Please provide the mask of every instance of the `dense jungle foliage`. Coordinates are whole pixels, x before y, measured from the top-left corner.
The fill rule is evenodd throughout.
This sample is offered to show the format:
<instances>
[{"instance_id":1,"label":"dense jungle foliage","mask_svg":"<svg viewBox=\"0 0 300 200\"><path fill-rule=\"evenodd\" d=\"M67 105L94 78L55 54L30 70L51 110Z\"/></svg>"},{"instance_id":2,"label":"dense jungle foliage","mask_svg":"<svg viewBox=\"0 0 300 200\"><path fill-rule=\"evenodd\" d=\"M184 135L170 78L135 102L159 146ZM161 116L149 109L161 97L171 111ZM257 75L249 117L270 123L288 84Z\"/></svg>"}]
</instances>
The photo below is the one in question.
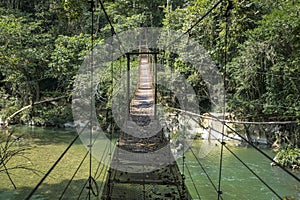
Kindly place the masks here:
<instances>
[{"instance_id":1,"label":"dense jungle foliage","mask_svg":"<svg viewBox=\"0 0 300 200\"><path fill-rule=\"evenodd\" d=\"M28 105L33 105L9 119L11 123L32 123L43 126L59 126L66 122L72 121L71 108L73 81L84 57L91 47L91 32L98 42L111 35L111 29L99 4L99 0L95 0L95 26L91 22L90 1L84 0L0 0L0 118L2 123L15 112ZM208 16L192 29L190 36L197 40L211 55L226 79L227 103L226 111L234 113L237 119L245 121L299 121L300 115L300 2L292 0L234 0L223 2ZM181 32L187 31L196 21L214 5L217 1L203 0L105 0L104 5L117 33L126 30L136 27L161 27ZM300 146L300 130L298 124L279 126L279 131L267 137L280 143L291 143L295 146ZM176 66L176 70L182 71L197 91L204 91L201 75L191 69L181 62L180 57L172 60L172 66ZM111 85L108 77L99 92L104 100L109 98ZM63 97L55 101L40 103L41 101L59 97ZM224 54L225 50L227 54L226 75L224 64ZM104 109L110 106L108 101L104 101ZM226 32L229 40L225 41Z\"/></svg>"}]
</instances>

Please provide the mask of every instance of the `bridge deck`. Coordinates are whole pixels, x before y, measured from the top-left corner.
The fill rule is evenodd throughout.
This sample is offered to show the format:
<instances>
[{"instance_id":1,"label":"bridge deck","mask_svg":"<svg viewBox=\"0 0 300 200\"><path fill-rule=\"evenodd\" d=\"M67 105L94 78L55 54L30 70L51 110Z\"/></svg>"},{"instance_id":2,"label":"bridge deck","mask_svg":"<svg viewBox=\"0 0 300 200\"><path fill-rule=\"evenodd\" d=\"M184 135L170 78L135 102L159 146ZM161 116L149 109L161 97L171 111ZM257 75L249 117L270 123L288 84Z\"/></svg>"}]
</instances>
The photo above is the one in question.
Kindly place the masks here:
<instances>
[{"instance_id":1,"label":"bridge deck","mask_svg":"<svg viewBox=\"0 0 300 200\"><path fill-rule=\"evenodd\" d=\"M187 199L191 199L190 195L186 189L181 176L180 172L176 163L174 163L167 166L157 170L151 172L143 173L132 173L120 171L111 168L102 194L102 199L122 199L126 200L157 199L176 199L180 200Z\"/></svg>"},{"instance_id":2,"label":"bridge deck","mask_svg":"<svg viewBox=\"0 0 300 200\"><path fill-rule=\"evenodd\" d=\"M156 160L147 159L147 153L151 153L166 146L167 140L154 118L154 92L150 67L148 56L140 55L139 76L139 80L138 87L130 104L130 118L127 122L126 131L120 135L118 146L120 150L114 152L111 164L102 195L102 199L122 199L126 200L156 199L191 199L184 182L178 167L169 147L165 148L164 153L161 157ZM147 137L148 132L144 131L143 127L148 125L153 126L153 130L157 134ZM136 153L145 162L137 163L135 158L132 158L128 152ZM167 166L158 167L160 162L159 159L172 159ZM123 171L116 170L121 164L123 168L133 168L137 173L131 173L125 170ZM155 170L152 171L144 169L155 167ZM140 136L136 137L135 133Z\"/></svg>"}]
</instances>

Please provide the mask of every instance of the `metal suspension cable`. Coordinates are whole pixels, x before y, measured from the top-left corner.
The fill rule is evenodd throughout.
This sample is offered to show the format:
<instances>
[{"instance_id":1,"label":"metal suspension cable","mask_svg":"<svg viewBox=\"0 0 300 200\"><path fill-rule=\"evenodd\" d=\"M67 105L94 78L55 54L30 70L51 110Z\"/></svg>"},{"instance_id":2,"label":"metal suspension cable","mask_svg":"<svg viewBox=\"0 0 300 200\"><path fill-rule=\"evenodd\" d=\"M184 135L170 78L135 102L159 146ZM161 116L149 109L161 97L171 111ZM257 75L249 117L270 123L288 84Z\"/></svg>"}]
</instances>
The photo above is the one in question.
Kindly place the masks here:
<instances>
[{"instance_id":1,"label":"metal suspension cable","mask_svg":"<svg viewBox=\"0 0 300 200\"><path fill-rule=\"evenodd\" d=\"M103 3L102 0L99 0L101 7L102 11L103 10L105 17L107 20L111 28L112 34L116 34L114 27L107 13Z\"/></svg>"},{"instance_id":2,"label":"metal suspension cable","mask_svg":"<svg viewBox=\"0 0 300 200\"><path fill-rule=\"evenodd\" d=\"M91 197L91 191L95 197L96 196L98 195L98 191L97 192L96 194L94 190L93 191L92 183L97 184L95 180L92 176L92 150L93 146L92 142L93 138L92 135L93 133L92 128L91 128L90 133L90 144L88 145L90 152L90 158L89 177L88 182L89 184L88 189L89 187L88 198L89 200ZM94 36L93 32L94 26L94 9L95 5L94 4L94 0L93 0L89 2L91 3L92 20L92 32L91 30L92 40L91 59L91 94L93 94L93 78L94 58ZM104 6L101 0L98 2L100 2L101 8L102 8L106 18L109 23L111 28L111 32L112 36L115 35L120 43L121 47L122 45L122 44L119 39L112 24L110 19L109 18ZM111 60L112 81L112 85L113 83L113 62ZM92 123L93 110L93 106L91 102L91 117L91 123ZM98 170L100 165L98 165L96 173L97 173ZM111 57L113 54L113 52L111 52ZM93 127L93 124L90 126ZM98 186L97 189L98 190Z\"/></svg>"},{"instance_id":3,"label":"metal suspension cable","mask_svg":"<svg viewBox=\"0 0 300 200\"><path fill-rule=\"evenodd\" d=\"M230 9L232 8L232 4L231 0L227 0L227 5L225 13L225 28L224 47L224 67L223 78L224 88L223 105L223 121L226 120L225 119L226 107L226 90L227 86L226 85L226 76L227 58L228 39L228 32L229 24L228 20L230 13ZM224 142L224 138L225 124L224 122L222 123L222 132L220 156L219 169L218 191L218 200L219 200L221 195L222 195L221 186L222 174L223 162L223 158Z\"/></svg>"},{"instance_id":4,"label":"metal suspension cable","mask_svg":"<svg viewBox=\"0 0 300 200\"><path fill-rule=\"evenodd\" d=\"M101 192L102 190L103 185L104 187L104 181L102 181L100 186L99 189ZM104 178L108 172L107 169L104 174ZM107 166L103 166L103 169L102 167L101 174L102 172L104 168L104 167L108 167Z\"/></svg>"},{"instance_id":5,"label":"metal suspension cable","mask_svg":"<svg viewBox=\"0 0 300 200\"><path fill-rule=\"evenodd\" d=\"M226 127L227 128L238 136L244 141L260 153L272 162L273 162L292 177L299 182L300 182L300 178L299 178L277 162L272 158L257 147L243 136L242 135L242 134L235 130L233 128L226 124L226 122L228 123L232 122L233 123L246 123L250 124L253 122L249 122L229 121L226 120L224 121L209 113L208 112L209 117L186 111L186 114L197 116L205 119L209 119L217 121L221 123L224 123ZM255 122L252 124L263 124L265 123ZM273 122L275 123L270 123L273 124L277 124L277 122ZM175 109L173 110L177 110L181 111L180 109ZM269 124L268 122L267 124Z\"/></svg>"},{"instance_id":6,"label":"metal suspension cable","mask_svg":"<svg viewBox=\"0 0 300 200\"><path fill-rule=\"evenodd\" d=\"M191 173L187 164L185 163L186 168L191 179L193 185L196 191L197 195L199 199L200 200L201 200L201 198L195 183L192 177Z\"/></svg>"},{"instance_id":7,"label":"metal suspension cable","mask_svg":"<svg viewBox=\"0 0 300 200\"><path fill-rule=\"evenodd\" d=\"M79 200L80 199L83 192L86 187L86 186L88 183L90 178L88 178L80 191L79 196L78 194L77 200ZM89 153L88 151L87 154ZM90 187L90 186L89 185L89 187ZM98 188L98 187L97 186L97 188Z\"/></svg>"},{"instance_id":8,"label":"metal suspension cable","mask_svg":"<svg viewBox=\"0 0 300 200\"><path fill-rule=\"evenodd\" d=\"M292 177L299 182L300 182L300 178L293 174L287 169L281 165L276 161L268 155L261 150L256 146L248 140L237 131L235 130L225 123L224 123L226 127L236 134L238 136L244 141L260 153L265 157L271 161L271 162L275 163L275 165L280 167L281 169L287 173ZM221 123L224 122L223 120L219 119L216 117L210 114L209 114L210 116L209 120L210 119L217 121ZM227 137L231 139L238 140L235 138L233 138L227 135L224 135ZM221 134L223 133L217 131L216 129L212 128L211 129L213 130ZM193 114L196 116L202 117L197 114ZM204 116L202 116L205 118L208 118ZM190 114L192 113L187 113Z\"/></svg>"},{"instance_id":9,"label":"metal suspension cable","mask_svg":"<svg viewBox=\"0 0 300 200\"><path fill-rule=\"evenodd\" d=\"M170 46L175 43L183 37L184 35L189 34L192 29L193 29L205 18L221 3L222 3L223 0L221 0L219 1L215 4L201 17L197 20L198 21L194 23L188 30L183 33L178 37L173 40L165 49L166 49Z\"/></svg>"},{"instance_id":10,"label":"metal suspension cable","mask_svg":"<svg viewBox=\"0 0 300 200\"><path fill-rule=\"evenodd\" d=\"M225 143L224 142L224 135L222 135L221 149L220 153L219 168L219 172L218 187L217 193L218 195L218 200L220 199L222 194L221 187L222 172L223 158L223 151L224 147L223 149ZM222 128L223 130L225 129L223 128Z\"/></svg>"},{"instance_id":11,"label":"metal suspension cable","mask_svg":"<svg viewBox=\"0 0 300 200\"><path fill-rule=\"evenodd\" d=\"M99 190L98 185L95 179L91 176L88 181L91 182L91 186L90 184L88 188L89 190L88 197L90 200L90 195L91 197L90 193L91 191L91 195L92 193L95 197L98 197L99 195ZM94 183L95 187L92 186Z\"/></svg>"},{"instance_id":12,"label":"metal suspension cable","mask_svg":"<svg viewBox=\"0 0 300 200\"><path fill-rule=\"evenodd\" d=\"M90 191L92 191L93 195L98 196L99 192L95 193L92 186L92 182L93 182L97 185L96 180L97 179L99 178L102 173L104 166L102 168L100 173L98 177L94 179L91 174L92 174L91 170L92 166L91 159L92 161L92 153L90 153L90 165L89 178L88 180L89 184L89 190L88 197L90 200ZM107 20L108 21L111 28L111 32L112 36L115 35L116 35L120 43L121 45L121 43L110 20L103 4L101 0L100 0L100 4L103 11ZM106 144L106 146L101 158L101 159L98 164L94 177L96 177L96 176L98 172L106 151L108 147L108 144ZM113 86L113 63L111 59L111 71L112 84ZM92 9L92 31L93 29L93 12L94 12L93 8ZM111 52L111 58L112 60L113 58L113 52ZM90 142L92 139L92 132L90 136ZM94 40L93 39L93 31L92 34L92 44ZM92 56L93 54L93 44L92 46ZM92 0L92 8L94 5ZM90 143L90 148L92 148L92 146ZM83 191L82 189L80 197ZM84 190L86 183L83 188ZM91 152L92 149L90 149L90 152ZM92 58L92 62L93 64L93 60ZM97 190L98 190L98 186L97 186ZM91 114L92 117L92 112ZM112 42L114 41L110 41ZM111 44L112 47L112 43ZM92 111L92 107L91 110Z\"/></svg>"},{"instance_id":13,"label":"metal suspension cable","mask_svg":"<svg viewBox=\"0 0 300 200\"><path fill-rule=\"evenodd\" d=\"M97 180L99 178L103 171L106 166L107 168L107 165L103 165L101 170L98 176L96 177L96 172L95 175L96 178L94 179ZM82 188L78 197L78 200L79 200L84 189L88 181L86 181ZM104 182L105 181L101 181L100 188L99 186L99 191L101 191L102 186L103 188ZM105 177L107 173L107 171L105 171L105 174L104 172L103 177ZM106 157L103 159L107 158L107 153L106 155L105 153ZM107 147L106 149L108 149ZM108 145L107 146L108 148Z\"/></svg>"},{"instance_id":14,"label":"metal suspension cable","mask_svg":"<svg viewBox=\"0 0 300 200\"><path fill-rule=\"evenodd\" d=\"M105 149L103 153L100 161L96 170L95 175L94 173L95 180L99 179L103 171L106 166L107 165L103 164L101 169L99 175L97 175L100 168L101 162L102 164L107 157L108 155L109 154L105 153L108 149L108 144L107 142ZM104 183L104 181L101 181L101 184L98 188L100 192L102 189L102 187ZM105 177L107 173L107 170L103 175L103 177Z\"/></svg>"},{"instance_id":15,"label":"metal suspension cable","mask_svg":"<svg viewBox=\"0 0 300 200\"><path fill-rule=\"evenodd\" d=\"M91 69L90 88L91 95L90 93L91 98L90 107L90 127L91 125L89 136L89 143L87 146L89 149L89 166L88 191L88 199L91 199L92 185L92 167L93 141L93 113L94 113L92 100L94 92L93 89L94 79L93 75L94 77L94 17L95 5L94 0L92 0L90 1L91 5L91 15L92 19L91 28L91 57L90 55L91 59L90 65Z\"/></svg>"},{"instance_id":16,"label":"metal suspension cable","mask_svg":"<svg viewBox=\"0 0 300 200\"><path fill-rule=\"evenodd\" d=\"M77 168L73 174L71 178L66 186L63 191L59 199L63 199L62 198L64 195L66 191L70 185L76 175L81 167L83 163L87 157L87 156L89 153L89 151L87 151L87 152ZM104 156L105 152L105 150L102 155L102 157L100 161L98 166L101 164L103 156ZM97 138L96 137L93 143L93 144L95 143ZM98 167L97 169L95 174L95 176L98 171ZM107 145L106 146L107 148Z\"/></svg>"},{"instance_id":17,"label":"metal suspension cable","mask_svg":"<svg viewBox=\"0 0 300 200\"><path fill-rule=\"evenodd\" d=\"M91 186L88 186L88 188L92 192L94 196L99 196L99 190L95 179L93 177L91 181L94 182L95 186L96 184L96 189L97 193L95 192L93 188L89 188ZM89 179L91 178L87 179L80 191L79 196L78 194L77 200L80 200L81 198L81 196L83 192L86 187L86 186L89 182L90 181ZM87 199L89 196L89 192L87 195Z\"/></svg>"},{"instance_id":18,"label":"metal suspension cable","mask_svg":"<svg viewBox=\"0 0 300 200\"><path fill-rule=\"evenodd\" d=\"M240 141L242 140L233 137L226 134L224 134L225 137L230 139L233 140ZM193 117L190 118L196 123L198 123L198 120ZM210 129L217 132L217 129L215 129L212 127L210 127ZM200 127L205 129L205 128L202 124L198 124Z\"/></svg>"},{"instance_id":19,"label":"metal suspension cable","mask_svg":"<svg viewBox=\"0 0 300 200\"><path fill-rule=\"evenodd\" d=\"M168 108L170 108L176 111L185 112L185 114L186 114L199 117L203 119L205 119L217 121L221 123L226 123L243 124L247 124L262 125L266 125L287 124L298 124L300 121L269 121L265 122L251 121L239 121L227 120L219 119L215 116L209 113L207 114L210 116L207 116L191 112L192 111L187 111L180 109L168 106Z\"/></svg>"},{"instance_id":20,"label":"metal suspension cable","mask_svg":"<svg viewBox=\"0 0 300 200\"><path fill-rule=\"evenodd\" d=\"M85 128L86 128L89 123L89 121L83 128L80 132L81 133L77 134L68 146L59 157L51 167L45 174L39 182L35 187L28 195L25 199L25 200L29 200L40 186L44 181L50 174L57 165L62 159L69 150L73 145Z\"/></svg>"},{"instance_id":21,"label":"metal suspension cable","mask_svg":"<svg viewBox=\"0 0 300 200\"><path fill-rule=\"evenodd\" d=\"M113 25L107 13L103 3L102 0L99 0L102 11L103 10L105 17L108 22L110 26L112 35L115 35L117 39L120 44L121 49L122 47L123 52L126 52L124 46L123 46L121 41L117 34Z\"/></svg>"},{"instance_id":22,"label":"metal suspension cable","mask_svg":"<svg viewBox=\"0 0 300 200\"><path fill-rule=\"evenodd\" d=\"M230 139L233 140L240 141L242 140L233 137L226 134L224 134L225 137ZM193 117L190 118L195 122L198 123L198 120ZM211 130L218 132L218 130L213 128L214 127L210 127ZM200 127L205 129L205 128L202 124L198 124Z\"/></svg>"},{"instance_id":23,"label":"metal suspension cable","mask_svg":"<svg viewBox=\"0 0 300 200\"><path fill-rule=\"evenodd\" d=\"M222 139L221 144L220 156L219 163L219 172L218 187L217 193L218 195L218 200L221 199L222 192L221 189L222 172L223 163L224 143L225 145L224 138L224 122L222 128L222 134L223 132L222 136L221 141Z\"/></svg>"},{"instance_id":24,"label":"metal suspension cable","mask_svg":"<svg viewBox=\"0 0 300 200\"><path fill-rule=\"evenodd\" d=\"M191 147L189 147L189 148L194 156L199 165L205 174L211 184L216 192L217 194L218 192L218 190L216 186L213 182L209 175L201 163L199 159L196 155ZM221 195L221 199L223 199L222 197Z\"/></svg>"},{"instance_id":25,"label":"metal suspension cable","mask_svg":"<svg viewBox=\"0 0 300 200\"><path fill-rule=\"evenodd\" d=\"M180 177L176 176L176 173L175 175L174 171L171 165L169 165L169 167L170 173L174 180L178 181L179 179L178 178ZM181 192L179 184L176 184L177 189L179 192L180 196L182 196L182 192Z\"/></svg>"},{"instance_id":26,"label":"metal suspension cable","mask_svg":"<svg viewBox=\"0 0 300 200\"><path fill-rule=\"evenodd\" d=\"M110 126L109 141L109 160L111 163L112 159L113 153L112 144L112 140L114 131L113 120L111 116L110 118ZM114 88L113 70L113 62L111 62L111 80L112 88ZM113 59L113 52L111 52L111 59ZM111 102L114 101L112 100L113 96L111 96ZM112 173L111 172L110 168L108 173Z\"/></svg>"},{"instance_id":27,"label":"metal suspension cable","mask_svg":"<svg viewBox=\"0 0 300 200\"><path fill-rule=\"evenodd\" d=\"M273 162L278 166L284 171L290 175L292 177L299 182L300 182L300 178L299 178L284 167L276 161L273 159L268 155L252 143L243 136L237 131L232 128L226 124L225 125L226 127L232 131L241 138L248 144L263 155L272 162Z\"/></svg>"},{"instance_id":28,"label":"metal suspension cable","mask_svg":"<svg viewBox=\"0 0 300 200\"><path fill-rule=\"evenodd\" d=\"M186 32L185 31L181 37L186 34L190 33L190 31L194 28L206 17L221 3L222 3L223 0L218 1L215 5L214 3L214 6L209 9L200 19L199 18L195 24L193 24Z\"/></svg>"},{"instance_id":29,"label":"metal suspension cable","mask_svg":"<svg viewBox=\"0 0 300 200\"><path fill-rule=\"evenodd\" d=\"M81 167L87 157L89 153L88 151L87 151L84 157L81 161L79 165L73 174L71 178L68 182L61 195L59 198L59 200L61 200L63 197L65 193L69 187L71 183Z\"/></svg>"},{"instance_id":30,"label":"metal suspension cable","mask_svg":"<svg viewBox=\"0 0 300 200\"><path fill-rule=\"evenodd\" d=\"M87 179L85 183L82 188L83 189L81 189L79 194L77 200L80 200L81 196L83 192L86 187L87 183L88 185L88 181Z\"/></svg>"},{"instance_id":31,"label":"metal suspension cable","mask_svg":"<svg viewBox=\"0 0 300 200\"><path fill-rule=\"evenodd\" d=\"M101 163L102 163L104 162L102 161L107 158L107 154L104 153L106 152L108 148L108 144L107 142L105 149L103 153L100 161L98 165L95 173L94 176L96 180L99 178L102 173L104 166L104 164L98 176L97 175L100 168ZM105 154L105 158L104 157Z\"/></svg>"},{"instance_id":32,"label":"metal suspension cable","mask_svg":"<svg viewBox=\"0 0 300 200\"><path fill-rule=\"evenodd\" d=\"M278 193L273 189L258 175L243 161L225 144L226 145L223 145L231 154L245 166L250 172L264 184L269 190L273 192L273 194L275 194L278 198L282 200L282 199Z\"/></svg>"},{"instance_id":33,"label":"metal suspension cable","mask_svg":"<svg viewBox=\"0 0 300 200\"><path fill-rule=\"evenodd\" d=\"M219 143L223 143L222 146L224 146L231 154L247 168L253 175L257 178L272 192L280 199L282 200L282 199L278 193L274 190L258 175L241 159L227 146L226 147L226 143L221 141L213 135L213 136ZM218 131L216 131L220 134L222 134L222 132Z\"/></svg>"},{"instance_id":34,"label":"metal suspension cable","mask_svg":"<svg viewBox=\"0 0 300 200\"><path fill-rule=\"evenodd\" d=\"M298 107L293 108L288 106L284 106L276 105L268 104L268 107L278 108L291 109L296 111L298 108ZM261 106L265 106L266 104L254 102L253 101L252 105ZM287 116L285 115L282 117L297 117L296 115L292 116L291 115ZM299 98L295 100L295 104L299 99ZM257 116L261 116L259 115L254 115Z\"/></svg>"},{"instance_id":35,"label":"metal suspension cable","mask_svg":"<svg viewBox=\"0 0 300 200\"><path fill-rule=\"evenodd\" d=\"M295 80L300 80L300 78L298 77L288 75L284 74L275 74L271 72L261 72L250 69L247 69L247 72L253 72L257 74L272 75L270 76L279 77L285 77Z\"/></svg>"}]
</instances>

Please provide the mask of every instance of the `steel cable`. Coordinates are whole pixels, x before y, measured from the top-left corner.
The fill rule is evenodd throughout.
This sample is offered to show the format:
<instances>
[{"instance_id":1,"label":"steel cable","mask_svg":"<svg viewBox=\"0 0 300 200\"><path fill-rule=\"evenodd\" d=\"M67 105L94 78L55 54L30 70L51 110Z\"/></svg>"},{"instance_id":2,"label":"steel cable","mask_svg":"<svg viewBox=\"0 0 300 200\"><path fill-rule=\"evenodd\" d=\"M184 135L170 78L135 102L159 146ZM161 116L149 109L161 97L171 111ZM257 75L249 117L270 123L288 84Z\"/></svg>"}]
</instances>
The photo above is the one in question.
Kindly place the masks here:
<instances>
[{"instance_id":1,"label":"steel cable","mask_svg":"<svg viewBox=\"0 0 300 200\"><path fill-rule=\"evenodd\" d=\"M68 182L61 195L59 199L60 200L61 200L69 187L74 178L78 172L82 165L89 153L88 150L87 152L77 168L73 174L71 178Z\"/></svg>"},{"instance_id":2,"label":"steel cable","mask_svg":"<svg viewBox=\"0 0 300 200\"><path fill-rule=\"evenodd\" d=\"M69 150L73 145L77 139L78 139L80 135L90 122L88 122L83 128L80 132L81 133L77 134L68 146L59 157L51 167L45 174L39 182L35 187L27 196L25 199L26 200L30 200L30 199L36 191L44 181L50 174L57 165L62 159Z\"/></svg>"},{"instance_id":3,"label":"steel cable","mask_svg":"<svg viewBox=\"0 0 300 200\"><path fill-rule=\"evenodd\" d=\"M278 198L282 200L282 199L278 193L273 189L258 175L243 161L228 147L225 145L227 144L223 145L232 155L246 167L250 172L264 184L269 190L273 192L273 194L275 194Z\"/></svg>"},{"instance_id":4,"label":"steel cable","mask_svg":"<svg viewBox=\"0 0 300 200\"><path fill-rule=\"evenodd\" d=\"M232 155L246 167L252 174L256 177L272 192L280 199L282 200L282 199L278 193L277 194L275 190L274 190L259 176L241 159L232 151L230 149L226 144L225 142L221 142L219 139L214 136L213 136L219 143L223 143L222 146L224 146ZM223 134L222 132L217 131L218 133Z\"/></svg>"},{"instance_id":5,"label":"steel cable","mask_svg":"<svg viewBox=\"0 0 300 200\"><path fill-rule=\"evenodd\" d=\"M218 193L218 190L216 186L213 182L209 175L201 163L199 159L196 155L191 147L189 147L189 148L194 156L199 165L205 174L211 184L216 192ZM222 195L221 198L222 200Z\"/></svg>"},{"instance_id":6,"label":"steel cable","mask_svg":"<svg viewBox=\"0 0 300 200\"><path fill-rule=\"evenodd\" d=\"M185 163L186 168L191 179L193 185L196 191L197 195L199 199L200 200L201 200L201 198L197 188L193 179L191 173L187 164Z\"/></svg>"}]
</instances>

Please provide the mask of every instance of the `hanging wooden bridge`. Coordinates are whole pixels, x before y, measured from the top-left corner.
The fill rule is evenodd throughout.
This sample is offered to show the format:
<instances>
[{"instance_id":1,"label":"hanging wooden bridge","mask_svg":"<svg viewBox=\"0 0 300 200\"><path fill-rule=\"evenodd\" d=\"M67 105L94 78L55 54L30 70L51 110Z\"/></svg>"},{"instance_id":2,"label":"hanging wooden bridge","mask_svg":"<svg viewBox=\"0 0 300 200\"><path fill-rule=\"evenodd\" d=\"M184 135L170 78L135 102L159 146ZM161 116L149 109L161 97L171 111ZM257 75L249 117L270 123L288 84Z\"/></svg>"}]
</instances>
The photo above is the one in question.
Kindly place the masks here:
<instances>
[{"instance_id":1,"label":"hanging wooden bridge","mask_svg":"<svg viewBox=\"0 0 300 200\"><path fill-rule=\"evenodd\" d=\"M158 169L149 172L145 169L152 165L156 165L159 163L148 162L144 159L147 162L140 162L130 159L125 155L129 152L138 153L138 156L146 156L150 153L155 151L163 147L167 144L168 140L161 129L154 135L150 137L143 135L143 127L148 125L156 118L155 113L155 87L153 81L149 59L148 48L140 48L139 65L139 76L138 87L130 104L130 113L125 124L126 132L123 132L119 138L118 147L125 150L124 152L116 151L114 152L107 178L102 195L102 199L134 199L138 200L143 199L191 199L184 182L184 177L179 170L176 162L174 159L169 147L164 154L164 159L171 160L171 163ZM129 167L136 169L136 173L117 170L115 169L118 165L122 165L123 170ZM137 137L135 133L138 131L137 135L141 135L144 137ZM137 124L140 128L133 127L131 126Z\"/></svg>"},{"instance_id":2,"label":"hanging wooden bridge","mask_svg":"<svg viewBox=\"0 0 300 200\"><path fill-rule=\"evenodd\" d=\"M139 51L134 54L139 54L139 74L138 85L133 98L130 100L129 91L129 79L127 81L127 92L128 114L124 123L123 130L120 134L116 145L118 148L114 151L109 153L111 157L110 164L106 174L101 176L106 178L103 189L96 184L97 180L91 175L91 164L90 167L90 175L79 193L78 199L80 199L83 191L86 189L88 199L102 199L106 200L113 199L135 200L145 199L177 199L183 200L192 198L188 188L185 184L185 176L192 180L194 188L197 193L197 198L201 200L201 195L198 191L191 174L180 170L174 158L169 145L170 141L159 126L156 105L157 103L156 70L149 61L150 54L154 55L154 64L157 62L156 53L150 52L146 45L141 45ZM225 148L236 158L279 199L284 199L263 180L227 146L225 142L217 139L221 146L222 151L220 157L219 181L218 185L215 184L195 154L192 148L189 148L198 164L199 169L203 171L213 188L215 193L219 199L223 199L221 187L222 153ZM28 195L25 199L29 200L65 155L78 138L78 134L32 191ZM234 130L233 131L243 140L268 159L280 167L288 174L299 182L299 178L273 160L272 158L250 142L241 134ZM216 8L223 1L219 1L184 34L188 34L201 20ZM62 193L59 199L63 199L64 194L81 166L81 163L68 183ZM102 3L102 1L99 1L107 19L110 23L112 34L116 34ZM159 157L155 157L155 152L163 148L163 154ZM131 54L127 52L127 61L128 67ZM159 166L160 162L168 160L168 164ZM92 151L90 151L90 164L92 159ZM183 153L183 166L185 165L184 160L185 157ZM149 126L152 131L149 137ZM93 148L91 142L88 148ZM88 151L82 162L88 156ZM127 73L127 77L129 77L129 67ZM138 159L131 155L137 155ZM224 127L227 124L222 123ZM145 162L137 162L141 160Z\"/></svg>"},{"instance_id":3,"label":"hanging wooden bridge","mask_svg":"<svg viewBox=\"0 0 300 200\"><path fill-rule=\"evenodd\" d=\"M198 192L197 185L194 183L193 178L184 160L184 151L182 158L183 166L186 166L186 171L183 171L184 167L180 168L177 163L170 148L170 139L166 137L158 122L156 107L156 69L149 61L150 53L156 57L156 54L152 52L146 47L141 47L138 53L133 53L139 55L138 75L139 73L137 88L131 100L127 89L128 109L129 113L126 117L123 129L125 130L120 133L116 146L118 147L115 151L107 152L103 152L104 156L110 155L110 165L107 170L101 170L100 175L106 179L100 187L96 176L99 167L94 176L90 175L80 191L77 199L81 199L83 191L88 194L88 199L116 200L121 199L127 200L168 199L188 200L194 198L201 199L201 193ZM225 142L217 139L222 148L226 149L236 158L279 199L283 199L279 194L258 175L227 146ZM27 197L24 199L28 200L31 199L40 186L65 155L81 134L79 133ZM187 150L190 151L199 165L197 166L205 175L215 191L218 199L223 199L220 184L216 185L207 172L194 152L193 147ZM286 169L282 167L268 155L250 142L238 132L232 130L251 146L271 161L275 163L296 180L299 182L299 178ZM67 185L63 190L59 199L64 199L64 196L75 176L89 153L92 156L91 150L85 156ZM193 184L193 198L189 191L191 187L187 187L186 182L186 176ZM159 157L154 153L159 150L163 148L163 152ZM160 166L160 163L165 163L166 160L168 164ZM126 88L129 89L129 82ZM127 54L128 59L131 54ZM151 135L149 135L149 126ZM221 180L221 174L218 179ZM154 61L158 60L155 57ZM90 144L89 147L94 146ZM195 190L197 195L195 197Z\"/></svg>"}]
</instances>

